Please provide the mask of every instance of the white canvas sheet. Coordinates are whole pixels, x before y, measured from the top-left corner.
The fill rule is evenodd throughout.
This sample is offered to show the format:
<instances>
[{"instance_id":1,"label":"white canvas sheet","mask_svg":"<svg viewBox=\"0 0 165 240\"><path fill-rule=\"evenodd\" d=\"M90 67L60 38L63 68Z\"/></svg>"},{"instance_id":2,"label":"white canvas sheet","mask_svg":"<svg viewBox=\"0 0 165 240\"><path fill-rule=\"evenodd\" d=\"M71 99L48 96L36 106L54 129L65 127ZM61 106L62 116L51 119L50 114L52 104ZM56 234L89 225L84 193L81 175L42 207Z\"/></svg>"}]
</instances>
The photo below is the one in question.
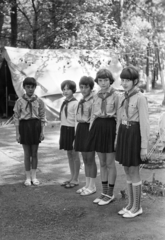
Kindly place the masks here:
<instances>
[{"instance_id":1,"label":"white canvas sheet","mask_svg":"<svg viewBox=\"0 0 165 240\"><path fill-rule=\"evenodd\" d=\"M63 98L61 92L60 86L63 81L68 79L76 82L77 88L77 92L79 91L79 86L78 84L80 79L83 75L92 76L94 79L99 68L100 68L105 67L111 70L116 80L113 87L120 88L120 80L119 76L122 68L117 56L112 52L107 50L95 50L91 51L85 50L59 49L54 50L50 49L44 50L38 49L40 50L17 48L5 47L3 52L3 56L6 60L11 73L12 81L15 90L19 98L24 92L22 85L23 80L28 76L33 77L37 80L38 85L36 89L36 94L43 99L46 104L47 110L47 117L49 121L55 120L58 116L59 111ZM76 93L75 97L80 98L80 94ZM95 90L99 89L98 88L97 84L95 84ZM100 67L95 66L100 62ZM83 59L89 59L87 61ZM93 61L94 67L92 64Z\"/></svg>"}]
</instances>

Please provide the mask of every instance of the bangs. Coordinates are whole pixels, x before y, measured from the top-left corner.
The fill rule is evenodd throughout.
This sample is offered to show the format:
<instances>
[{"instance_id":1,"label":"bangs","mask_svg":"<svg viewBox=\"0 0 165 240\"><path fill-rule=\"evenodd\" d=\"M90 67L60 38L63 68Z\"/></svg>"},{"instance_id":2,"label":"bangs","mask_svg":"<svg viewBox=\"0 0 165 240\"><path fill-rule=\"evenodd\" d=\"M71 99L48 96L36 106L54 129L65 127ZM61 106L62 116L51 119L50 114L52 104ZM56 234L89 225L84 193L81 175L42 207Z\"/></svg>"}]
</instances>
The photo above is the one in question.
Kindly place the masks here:
<instances>
[{"instance_id":1,"label":"bangs","mask_svg":"<svg viewBox=\"0 0 165 240\"><path fill-rule=\"evenodd\" d=\"M26 80L23 81L23 86L28 85L37 86L37 83L35 79L36 78L28 77L24 79Z\"/></svg>"},{"instance_id":2,"label":"bangs","mask_svg":"<svg viewBox=\"0 0 165 240\"><path fill-rule=\"evenodd\" d=\"M62 92L63 90L66 85L68 89L72 90L73 93L77 92L76 91L76 85L74 81L70 80L66 80L62 82L61 84L61 88Z\"/></svg>"},{"instance_id":3,"label":"bangs","mask_svg":"<svg viewBox=\"0 0 165 240\"><path fill-rule=\"evenodd\" d=\"M79 86L82 85L89 86L91 90L93 89L94 85L94 81L92 77L83 76L80 80L79 85Z\"/></svg>"},{"instance_id":4,"label":"bangs","mask_svg":"<svg viewBox=\"0 0 165 240\"><path fill-rule=\"evenodd\" d=\"M138 70L134 67L127 67L123 69L120 75L120 78L123 79L128 79L133 81L137 79L139 80L139 75Z\"/></svg>"},{"instance_id":5,"label":"bangs","mask_svg":"<svg viewBox=\"0 0 165 240\"><path fill-rule=\"evenodd\" d=\"M111 77L111 73L106 69L103 69L99 71L97 75L97 78L110 78Z\"/></svg>"},{"instance_id":6,"label":"bangs","mask_svg":"<svg viewBox=\"0 0 165 240\"><path fill-rule=\"evenodd\" d=\"M97 72L95 82L99 83L98 82L98 78L108 78L110 82L110 84L113 84L114 80L115 81L111 72L107 69L101 69Z\"/></svg>"}]
</instances>

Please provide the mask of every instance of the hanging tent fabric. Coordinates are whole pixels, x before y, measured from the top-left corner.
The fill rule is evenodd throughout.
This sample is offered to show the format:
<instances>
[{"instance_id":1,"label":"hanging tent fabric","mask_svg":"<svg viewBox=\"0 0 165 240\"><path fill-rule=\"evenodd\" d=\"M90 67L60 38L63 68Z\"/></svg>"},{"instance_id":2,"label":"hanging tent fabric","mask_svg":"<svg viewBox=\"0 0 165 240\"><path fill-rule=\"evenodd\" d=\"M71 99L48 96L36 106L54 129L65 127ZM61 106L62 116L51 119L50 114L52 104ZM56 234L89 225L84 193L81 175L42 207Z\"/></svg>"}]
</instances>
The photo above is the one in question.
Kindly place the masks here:
<instances>
[{"instance_id":1,"label":"hanging tent fabric","mask_svg":"<svg viewBox=\"0 0 165 240\"><path fill-rule=\"evenodd\" d=\"M56 50L48 49L44 50L38 49L29 49L19 48L5 47L2 53L2 56L6 61L10 71L13 86L18 97L22 96L24 92L22 85L23 80L28 76L33 77L37 80L36 94L44 100L46 107L47 113L47 117L48 121L52 121L58 118L61 104L64 98L61 93L61 89L60 88L62 81L69 79L75 81L77 88L77 93L74 95L79 99L81 96L79 92L79 82L80 78L84 75L91 76L94 78L98 69L105 67L111 70L116 80L114 84L115 89L120 87L120 80L119 76L122 68L117 56L112 51L104 50L84 50L62 49L54 49ZM95 90L99 88L96 83L95 85Z\"/></svg>"}]
</instances>

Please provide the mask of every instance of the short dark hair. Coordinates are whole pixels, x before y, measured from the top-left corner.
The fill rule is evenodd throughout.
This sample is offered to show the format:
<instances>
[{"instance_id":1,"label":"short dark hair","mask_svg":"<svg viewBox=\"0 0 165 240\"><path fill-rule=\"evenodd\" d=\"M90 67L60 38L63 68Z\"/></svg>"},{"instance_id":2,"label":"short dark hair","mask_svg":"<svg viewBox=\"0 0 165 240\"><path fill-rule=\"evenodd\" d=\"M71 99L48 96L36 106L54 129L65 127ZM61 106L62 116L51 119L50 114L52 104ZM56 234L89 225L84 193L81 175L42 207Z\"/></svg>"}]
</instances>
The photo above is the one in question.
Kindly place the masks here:
<instances>
[{"instance_id":1,"label":"short dark hair","mask_svg":"<svg viewBox=\"0 0 165 240\"><path fill-rule=\"evenodd\" d=\"M121 79L128 79L133 81L137 80L137 83L134 85L137 85L139 81L139 72L137 68L133 66L128 66L124 68L121 73L120 76Z\"/></svg>"},{"instance_id":2,"label":"short dark hair","mask_svg":"<svg viewBox=\"0 0 165 240\"><path fill-rule=\"evenodd\" d=\"M64 88L66 86L68 86L69 89L72 90L73 93L77 92L76 91L76 85L74 81L70 80L66 80L62 82L61 84L61 88L62 92Z\"/></svg>"},{"instance_id":3,"label":"short dark hair","mask_svg":"<svg viewBox=\"0 0 165 240\"><path fill-rule=\"evenodd\" d=\"M85 85L85 86L89 85L90 89L92 90L94 86L94 81L92 77L88 76L85 76L81 77L79 84L79 87L81 85Z\"/></svg>"},{"instance_id":4,"label":"short dark hair","mask_svg":"<svg viewBox=\"0 0 165 240\"><path fill-rule=\"evenodd\" d=\"M35 78L31 77L26 77L23 82L23 87L25 87L27 85L31 85L35 87L37 86L37 83Z\"/></svg>"},{"instance_id":5,"label":"short dark hair","mask_svg":"<svg viewBox=\"0 0 165 240\"><path fill-rule=\"evenodd\" d=\"M97 72L95 80L95 81L98 85L98 78L109 78L110 84L113 84L114 80L115 81L113 76L110 70L106 69L102 68L104 69L101 69Z\"/></svg>"}]
</instances>

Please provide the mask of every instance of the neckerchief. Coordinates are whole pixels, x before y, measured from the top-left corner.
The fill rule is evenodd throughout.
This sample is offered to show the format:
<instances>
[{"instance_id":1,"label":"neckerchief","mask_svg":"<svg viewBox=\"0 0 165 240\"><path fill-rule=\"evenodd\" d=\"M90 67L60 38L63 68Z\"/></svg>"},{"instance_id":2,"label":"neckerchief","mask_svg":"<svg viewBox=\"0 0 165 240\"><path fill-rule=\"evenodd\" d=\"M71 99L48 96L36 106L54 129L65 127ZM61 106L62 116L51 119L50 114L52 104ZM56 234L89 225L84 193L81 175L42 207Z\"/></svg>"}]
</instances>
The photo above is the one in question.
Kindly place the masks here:
<instances>
[{"instance_id":1,"label":"neckerchief","mask_svg":"<svg viewBox=\"0 0 165 240\"><path fill-rule=\"evenodd\" d=\"M125 92L124 97L125 95L125 97L122 102L120 107L122 107L124 104L125 102L125 109L127 117L128 119L128 113L129 101L130 97L131 97L138 93L139 92L139 88L138 90L137 88L133 90L130 94Z\"/></svg>"},{"instance_id":2,"label":"neckerchief","mask_svg":"<svg viewBox=\"0 0 165 240\"><path fill-rule=\"evenodd\" d=\"M110 96L115 92L115 89L113 88L112 87L109 93L108 91L104 97L104 94L100 92L98 93L98 97L102 99L101 108L102 114L103 112L106 116L106 107L107 103L106 99Z\"/></svg>"},{"instance_id":3,"label":"neckerchief","mask_svg":"<svg viewBox=\"0 0 165 240\"><path fill-rule=\"evenodd\" d=\"M67 118L68 112L68 103L73 101L77 101L77 99L73 97L71 100L69 100L65 99L61 106L60 113L59 114L59 118L61 121L61 113L65 105L65 110L64 108L66 118Z\"/></svg>"},{"instance_id":4,"label":"neckerchief","mask_svg":"<svg viewBox=\"0 0 165 240\"><path fill-rule=\"evenodd\" d=\"M84 108L83 103L89 101L94 97L92 95L90 98L86 100L85 98L84 98L80 100L78 105L77 112L78 113L79 108L81 105L81 115L85 114L84 113Z\"/></svg>"},{"instance_id":5,"label":"neckerchief","mask_svg":"<svg viewBox=\"0 0 165 240\"><path fill-rule=\"evenodd\" d=\"M26 111L29 106L30 111L30 115L32 118L32 101L33 103L36 99L37 100L38 97L36 95L31 97L29 100L25 94L21 97L26 101L27 101L27 103L25 109Z\"/></svg>"}]
</instances>

